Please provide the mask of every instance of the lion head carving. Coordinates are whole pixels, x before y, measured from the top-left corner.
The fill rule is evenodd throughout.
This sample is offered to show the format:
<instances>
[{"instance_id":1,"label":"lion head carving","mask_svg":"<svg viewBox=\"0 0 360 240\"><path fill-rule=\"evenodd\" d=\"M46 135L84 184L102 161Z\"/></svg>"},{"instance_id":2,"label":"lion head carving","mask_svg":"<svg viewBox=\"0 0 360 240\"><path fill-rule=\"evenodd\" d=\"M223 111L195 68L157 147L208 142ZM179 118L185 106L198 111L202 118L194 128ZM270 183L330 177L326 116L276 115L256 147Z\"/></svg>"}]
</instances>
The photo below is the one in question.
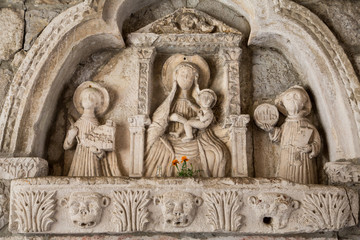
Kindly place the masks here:
<instances>
[{"instance_id":1,"label":"lion head carving","mask_svg":"<svg viewBox=\"0 0 360 240\"><path fill-rule=\"evenodd\" d=\"M107 207L110 202L109 198L98 193L92 192L79 192L70 194L69 198L65 198L61 200L61 205L69 208L68 212L71 220L76 226L83 228L92 228L96 226L100 222L102 214L103 208Z\"/></svg>"},{"instance_id":2,"label":"lion head carving","mask_svg":"<svg viewBox=\"0 0 360 240\"><path fill-rule=\"evenodd\" d=\"M197 209L203 202L202 198L193 195L193 194L185 192L167 192L161 196L155 197L154 202L155 205L160 205L161 207L164 219L164 224L170 226L179 228L182 227L186 227L190 225L193 221L196 215Z\"/></svg>"}]
</instances>

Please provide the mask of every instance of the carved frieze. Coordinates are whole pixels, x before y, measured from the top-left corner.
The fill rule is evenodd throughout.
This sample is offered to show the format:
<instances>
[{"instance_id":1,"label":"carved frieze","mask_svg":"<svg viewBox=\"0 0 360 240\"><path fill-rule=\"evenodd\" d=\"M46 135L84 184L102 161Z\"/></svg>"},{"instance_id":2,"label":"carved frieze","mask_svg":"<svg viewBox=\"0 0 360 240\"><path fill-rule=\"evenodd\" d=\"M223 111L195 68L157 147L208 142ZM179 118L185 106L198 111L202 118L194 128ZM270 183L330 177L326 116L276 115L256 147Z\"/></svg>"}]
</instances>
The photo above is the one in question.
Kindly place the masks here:
<instances>
[{"instance_id":1,"label":"carved frieze","mask_svg":"<svg viewBox=\"0 0 360 240\"><path fill-rule=\"evenodd\" d=\"M48 171L48 164L46 160L38 158L33 158L27 157L29 158L0 158L0 178L3 179L8 179L8 180L12 179L32 177L46 176Z\"/></svg>"},{"instance_id":2,"label":"carved frieze","mask_svg":"<svg viewBox=\"0 0 360 240\"><path fill-rule=\"evenodd\" d=\"M149 221L149 214L147 206L150 201L149 195L149 191L137 190L131 191L133 190L123 191L114 191L113 194L115 202L113 213L113 221L117 226L118 232L129 232L144 231L146 225Z\"/></svg>"},{"instance_id":3,"label":"carved frieze","mask_svg":"<svg viewBox=\"0 0 360 240\"><path fill-rule=\"evenodd\" d=\"M92 178L46 177L13 180L11 188L10 223L10 231L18 233L75 234L150 232L173 232L202 233L216 232L250 234L288 234L323 231L336 231L357 224L359 205L357 191L344 187L297 184L283 180L277 179L221 178L221 180L213 178L204 179L180 178L159 178L147 179L96 177Z\"/></svg>"},{"instance_id":4,"label":"carved frieze","mask_svg":"<svg viewBox=\"0 0 360 240\"><path fill-rule=\"evenodd\" d=\"M70 196L62 199L61 200L60 204L64 207L68 208L68 214L71 221L76 227L83 228L92 228L99 224L101 220L103 208L107 207L110 203L110 198L107 197L95 192L73 192Z\"/></svg>"},{"instance_id":5,"label":"carved frieze","mask_svg":"<svg viewBox=\"0 0 360 240\"><path fill-rule=\"evenodd\" d=\"M8 222L9 218L9 187L6 183L2 182L0 182L0 229L4 227Z\"/></svg>"},{"instance_id":6,"label":"carved frieze","mask_svg":"<svg viewBox=\"0 0 360 240\"><path fill-rule=\"evenodd\" d=\"M284 194L278 193L261 193L260 195L254 196L249 197L248 202L253 208L257 216L257 222L259 222L266 226L270 227L276 230L286 228L288 224L292 212L300 207L300 202Z\"/></svg>"},{"instance_id":7,"label":"carved frieze","mask_svg":"<svg viewBox=\"0 0 360 240\"><path fill-rule=\"evenodd\" d=\"M242 222L242 215L240 214L240 210L243 204L242 199L238 192L234 191L215 191L213 192L205 193L205 202L207 206L208 210L207 218L209 223L213 226L213 230L218 231L223 231L232 232L237 231L240 229Z\"/></svg>"},{"instance_id":8,"label":"carved frieze","mask_svg":"<svg viewBox=\"0 0 360 240\"><path fill-rule=\"evenodd\" d=\"M56 191L42 191L36 190L34 191L28 191L16 192L12 193L11 204L11 209L10 224L9 228L14 232L25 233L46 232L51 230L51 225L56 221L53 217L55 213L56 203Z\"/></svg>"}]
</instances>

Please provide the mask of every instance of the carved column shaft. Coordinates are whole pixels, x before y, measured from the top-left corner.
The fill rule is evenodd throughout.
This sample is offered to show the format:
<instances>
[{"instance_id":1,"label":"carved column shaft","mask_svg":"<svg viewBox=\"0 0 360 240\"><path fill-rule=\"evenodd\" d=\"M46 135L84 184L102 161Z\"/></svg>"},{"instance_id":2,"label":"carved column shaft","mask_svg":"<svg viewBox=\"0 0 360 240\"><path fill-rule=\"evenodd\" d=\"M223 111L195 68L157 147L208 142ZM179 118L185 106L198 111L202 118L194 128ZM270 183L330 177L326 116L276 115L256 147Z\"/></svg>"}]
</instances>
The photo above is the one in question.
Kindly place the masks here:
<instances>
[{"instance_id":1,"label":"carved column shaft","mask_svg":"<svg viewBox=\"0 0 360 240\"><path fill-rule=\"evenodd\" d=\"M150 91L150 87L152 72L152 63L153 63L156 51L155 47L145 47L137 49L137 51L139 59L139 70L138 103L138 114L141 115L149 115L149 107Z\"/></svg>"},{"instance_id":2,"label":"carved column shaft","mask_svg":"<svg viewBox=\"0 0 360 240\"><path fill-rule=\"evenodd\" d=\"M129 127L130 133L130 161L129 177L142 177L143 173L145 142L145 125L150 125L150 119L145 115L138 115L127 118L131 127Z\"/></svg>"},{"instance_id":3,"label":"carved column shaft","mask_svg":"<svg viewBox=\"0 0 360 240\"><path fill-rule=\"evenodd\" d=\"M242 50L238 47L234 47L230 48L221 48L220 54L224 60L225 76L227 84L227 91L226 108L225 112L226 116L235 115L241 115L240 87L240 77L239 70L240 64L239 62Z\"/></svg>"},{"instance_id":4,"label":"carved column shaft","mask_svg":"<svg viewBox=\"0 0 360 240\"><path fill-rule=\"evenodd\" d=\"M246 127L250 120L250 116L246 114L247 115L242 115L238 116L236 115L232 115L227 118L225 123L229 128L231 143L232 168L231 175L233 177L245 177L249 176L248 168L247 145L247 137L246 133L248 128Z\"/></svg>"}]
</instances>

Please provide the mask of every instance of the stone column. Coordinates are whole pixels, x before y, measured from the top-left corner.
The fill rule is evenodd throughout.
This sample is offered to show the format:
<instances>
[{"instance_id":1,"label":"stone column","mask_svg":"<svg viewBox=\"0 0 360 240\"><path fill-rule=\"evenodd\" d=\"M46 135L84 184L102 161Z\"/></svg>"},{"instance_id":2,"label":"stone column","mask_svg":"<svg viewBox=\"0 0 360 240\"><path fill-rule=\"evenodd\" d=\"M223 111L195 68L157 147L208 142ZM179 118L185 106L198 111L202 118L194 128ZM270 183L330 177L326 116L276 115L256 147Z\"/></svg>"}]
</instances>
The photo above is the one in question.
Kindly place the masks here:
<instances>
[{"instance_id":1,"label":"stone column","mask_svg":"<svg viewBox=\"0 0 360 240\"><path fill-rule=\"evenodd\" d=\"M224 62L225 79L227 83L227 95L225 108L225 113L226 117L225 122L225 127L229 128L231 143L232 168L231 175L233 177L245 177L249 176L248 166L247 145L247 138L246 134L247 130L247 125L250 120L249 115L241 115L240 83L240 77L239 70L240 66L241 48L237 47L225 47L221 49L220 54Z\"/></svg>"},{"instance_id":2,"label":"stone column","mask_svg":"<svg viewBox=\"0 0 360 240\"><path fill-rule=\"evenodd\" d=\"M249 169L247 151L247 140L246 142L247 136L246 134L247 130L247 125L250 120L250 116L246 114L242 115L232 115L226 118L225 122L225 126L229 128L230 137L231 143L231 155L232 159L231 168L231 177L249 177Z\"/></svg>"},{"instance_id":3,"label":"stone column","mask_svg":"<svg viewBox=\"0 0 360 240\"><path fill-rule=\"evenodd\" d=\"M227 83L227 93L225 109L225 116L236 115L241 115L240 88L240 76L239 72L240 62L239 63L242 50L238 47L232 47L230 48L223 48L220 50L220 54L224 61L224 65L225 79Z\"/></svg>"},{"instance_id":4,"label":"stone column","mask_svg":"<svg viewBox=\"0 0 360 240\"><path fill-rule=\"evenodd\" d=\"M143 173L143 167L145 143L145 126L150 124L149 113L150 86L152 73L152 66L156 52L154 47L144 47L136 49L139 59L139 77L138 94L138 98L137 115L128 118L130 134L130 164L129 177L142 177Z\"/></svg>"},{"instance_id":5,"label":"stone column","mask_svg":"<svg viewBox=\"0 0 360 240\"><path fill-rule=\"evenodd\" d=\"M127 118L130 125L129 129L130 131L130 160L131 158L129 173L129 177L143 177L143 167L145 144L145 126L150 124L150 119L145 115L137 115Z\"/></svg>"}]
</instances>

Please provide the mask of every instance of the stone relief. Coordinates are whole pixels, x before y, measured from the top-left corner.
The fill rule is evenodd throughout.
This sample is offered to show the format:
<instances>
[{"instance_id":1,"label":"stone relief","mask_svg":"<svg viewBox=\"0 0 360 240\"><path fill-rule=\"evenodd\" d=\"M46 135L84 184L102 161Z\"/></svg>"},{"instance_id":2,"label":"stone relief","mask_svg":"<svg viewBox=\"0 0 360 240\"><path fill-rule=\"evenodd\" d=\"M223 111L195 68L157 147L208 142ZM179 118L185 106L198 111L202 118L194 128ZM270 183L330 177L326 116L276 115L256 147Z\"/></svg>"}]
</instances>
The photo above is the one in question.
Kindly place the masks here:
<instances>
[{"instance_id":1,"label":"stone relief","mask_svg":"<svg viewBox=\"0 0 360 240\"><path fill-rule=\"evenodd\" d=\"M360 182L360 165L348 161L346 162L329 162L325 164L324 169L328 177L331 184L348 183L352 182L355 183Z\"/></svg>"},{"instance_id":2,"label":"stone relief","mask_svg":"<svg viewBox=\"0 0 360 240\"><path fill-rule=\"evenodd\" d=\"M281 153L279 166L277 172L277 177L281 177L299 183L308 184L317 183L317 174L315 157L320 153L321 141L318 131L310 122L306 117L311 111L311 101L306 91L301 86L294 86L282 93L276 98L275 103L278 109L287 117L284 124L280 128L275 126L274 121L265 121L262 119L272 119L275 110L272 106L271 111L264 112L260 115L255 114L255 120L258 126L264 130L269 132L270 139L273 141L280 142ZM261 112L261 109L256 109L255 112ZM264 113L268 114L268 116L264 118ZM265 106L261 105L258 107L262 108Z\"/></svg>"},{"instance_id":3,"label":"stone relief","mask_svg":"<svg viewBox=\"0 0 360 240\"><path fill-rule=\"evenodd\" d=\"M355 219L351 212L351 208L349 203L349 199L346 193L341 193L321 192L319 193L307 194L303 202L303 207L305 215L305 222L309 227L317 229L329 230L340 229L347 225L349 221Z\"/></svg>"},{"instance_id":4,"label":"stone relief","mask_svg":"<svg viewBox=\"0 0 360 240\"><path fill-rule=\"evenodd\" d=\"M207 33L230 32L239 32L232 28L202 12L198 11L194 9L186 8L181 8L173 13L159 20L152 24L149 31L158 34L166 34L185 33L189 34L200 33Z\"/></svg>"},{"instance_id":5,"label":"stone relief","mask_svg":"<svg viewBox=\"0 0 360 240\"><path fill-rule=\"evenodd\" d=\"M241 197L238 192L234 191L213 191L215 192L205 193L205 202L207 206L208 210L207 218L209 223L212 225L215 231L238 231L242 225L241 221L243 217L239 212L243 204Z\"/></svg>"},{"instance_id":6,"label":"stone relief","mask_svg":"<svg viewBox=\"0 0 360 240\"><path fill-rule=\"evenodd\" d=\"M69 120L71 125L66 135L63 146L66 151L77 144L74 156L68 175L71 176L121 176L115 151L115 133L116 127L114 122L110 120L107 120L105 125L100 125L96 115L101 115L106 111L109 105L109 95L106 89L94 82L88 81L81 84L75 91L73 100L76 108L79 113L83 115L75 122L70 118Z\"/></svg>"},{"instance_id":7,"label":"stone relief","mask_svg":"<svg viewBox=\"0 0 360 240\"><path fill-rule=\"evenodd\" d=\"M103 209L107 207L110 203L110 198L95 192L72 192L68 198L63 198L60 203L64 207L68 207L68 214L72 223L76 226L82 228L93 228L100 223L102 215Z\"/></svg>"},{"instance_id":8,"label":"stone relief","mask_svg":"<svg viewBox=\"0 0 360 240\"><path fill-rule=\"evenodd\" d=\"M286 228L288 224L292 212L300 207L300 202L292 199L292 198L284 194L276 193L261 193L260 195L254 196L249 197L248 202L253 208L260 223L266 226L276 230Z\"/></svg>"},{"instance_id":9,"label":"stone relief","mask_svg":"<svg viewBox=\"0 0 360 240\"><path fill-rule=\"evenodd\" d=\"M16 216L11 223L9 228L18 232L24 233L41 232L45 232L50 230L51 226L55 221L53 217L55 213L56 203L55 195L57 191L46 192L48 191L24 191L14 193L14 197L12 201L14 212Z\"/></svg>"},{"instance_id":10,"label":"stone relief","mask_svg":"<svg viewBox=\"0 0 360 240\"><path fill-rule=\"evenodd\" d=\"M159 107L155 111L152 116L152 122L147 130L147 137L145 157L145 177L155 176L159 166L162 170L162 176L174 176L175 168L170 164L173 159L186 155L192 162L194 169L201 170L201 175L205 177L225 177L225 168L229 159L229 155L228 150L224 143L214 134L210 127L214 117L211 109L214 105L217 98L215 93L211 89L200 90L200 87L207 87L210 77L209 67L205 60L199 55L187 56L180 54L175 54L166 61L163 67L162 74L162 78L165 89L169 92L167 97ZM201 106L200 108L192 102L196 101ZM193 133L194 129L198 130L194 136ZM193 110L201 110L197 112Z\"/></svg>"},{"instance_id":11,"label":"stone relief","mask_svg":"<svg viewBox=\"0 0 360 240\"><path fill-rule=\"evenodd\" d=\"M154 198L154 205L160 205L163 216L164 223L164 227L171 227L180 228L189 226L194 220L196 216L197 212L197 208L202 205L203 199L192 194L187 192L175 191L177 192L167 192L160 196Z\"/></svg>"},{"instance_id":12,"label":"stone relief","mask_svg":"<svg viewBox=\"0 0 360 240\"><path fill-rule=\"evenodd\" d=\"M130 191L123 190L125 191L114 191L113 194L115 199L115 203L113 213L113 221L117 226L117 230L120 232L130 232L141 231L145 230L145 226L149 221L149 214L147 206L151 200L148 196L150 191L133 190L135 191L128 190Z\"/></svg>"},{"instance_id":13,"label":"stone relief","mask_svg":"<svg viewBox=\"0 0 360 240\"><path fill-rule=\"evenodd\" d=\"M22 178L42 176L46 176L48 171L48 164L46 160L38 158L33 158L27 157L29 158L0 158L0 178L5 179L11 179Z\"/></svg>"}]
</instances>

